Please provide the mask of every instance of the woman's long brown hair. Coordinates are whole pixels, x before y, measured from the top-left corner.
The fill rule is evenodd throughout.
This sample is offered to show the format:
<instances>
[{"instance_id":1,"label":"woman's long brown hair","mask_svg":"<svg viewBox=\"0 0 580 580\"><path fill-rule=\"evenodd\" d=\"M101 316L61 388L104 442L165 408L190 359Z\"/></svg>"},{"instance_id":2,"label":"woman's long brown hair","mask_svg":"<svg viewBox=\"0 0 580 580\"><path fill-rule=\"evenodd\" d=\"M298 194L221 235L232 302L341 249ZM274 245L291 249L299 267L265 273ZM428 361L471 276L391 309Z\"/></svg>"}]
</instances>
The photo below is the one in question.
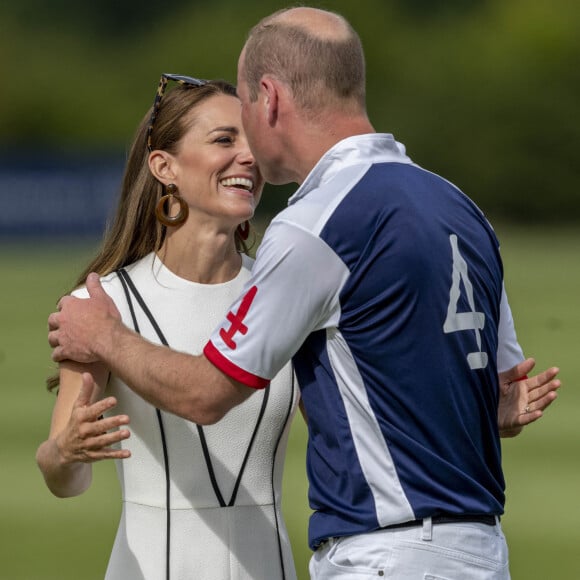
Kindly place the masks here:
<instances>
[{"instance_id":1,"label":"woman's long brown hair","mask_svg":"<svg viewBox=\"0 0 580 580\"><path fill-rule=\"evenodd\" d=\"M148 164L147 132L151 113L151 108L140 122L131 146L123 177L119 201L113 218L106 230L99 250L79 276L74 287L83 286L89 273L96 272L103 276L140 259L161 247L166 236L167 228L158 222L155 216L155 208L164 193L163 186L150 172ZM237 97L235 87L226 81L216 80L199 87L179 85L166 93L156 118L152 134L152 148L175 154L180 141L191 126L191 117L185 122L189 112L211 96L223 94ZM236 246L238 251L247 253L249 248L236 230ZM47 390L52 390L59 385L59 375L47 378Z\"/></svg>"}]
</instances>

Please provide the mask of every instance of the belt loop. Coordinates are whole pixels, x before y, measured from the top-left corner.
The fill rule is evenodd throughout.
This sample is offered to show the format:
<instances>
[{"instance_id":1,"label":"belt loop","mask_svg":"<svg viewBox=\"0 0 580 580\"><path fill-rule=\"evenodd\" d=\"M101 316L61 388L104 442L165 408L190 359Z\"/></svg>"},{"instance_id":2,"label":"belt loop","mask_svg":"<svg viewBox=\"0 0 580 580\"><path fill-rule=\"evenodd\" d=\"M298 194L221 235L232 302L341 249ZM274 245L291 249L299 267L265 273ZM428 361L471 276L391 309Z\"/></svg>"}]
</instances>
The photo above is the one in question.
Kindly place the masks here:
<instances>
[{"instance_id":1,"label":"belt loop","mask_svg":"<svg viewBox=\"0 0 580 580\"><path fill-rule=\"evenodd\" d=\"M423 519L421 539L424 541L431 541L432 539L432 517L428 517Z\"/></svg>"}]
</instances>

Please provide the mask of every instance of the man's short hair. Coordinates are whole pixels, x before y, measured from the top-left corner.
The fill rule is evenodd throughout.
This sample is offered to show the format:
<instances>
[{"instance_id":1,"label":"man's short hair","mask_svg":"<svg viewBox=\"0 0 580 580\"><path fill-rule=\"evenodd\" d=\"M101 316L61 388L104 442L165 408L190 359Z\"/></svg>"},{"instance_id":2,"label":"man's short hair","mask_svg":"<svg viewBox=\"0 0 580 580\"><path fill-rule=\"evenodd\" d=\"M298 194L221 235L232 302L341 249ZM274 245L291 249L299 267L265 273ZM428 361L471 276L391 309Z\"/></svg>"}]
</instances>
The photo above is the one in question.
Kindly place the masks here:
<instances>
[{"instance_id":1,"label":"man's short hair","mask_svg":"<svg viewBox=\"0 0 580 580\"><path fill-rule=\"evenodd\" d=\"M357 103L361 108L365 109L365 62L362 44L358 35L349 23L340 15L334 14L344 25L344 34L338 29L338 35L329 36L312 32L305 26L288 22L278 17L288 10L285 9L277 12L261 21L250 31L245 47L244 62L245 80L248 86L250 100L255 101L258 95L260 78L266 74L272 74L289 86L296 101L304 110L314 112L320 107L326 104Z\"/></svg>"}]
</instances>

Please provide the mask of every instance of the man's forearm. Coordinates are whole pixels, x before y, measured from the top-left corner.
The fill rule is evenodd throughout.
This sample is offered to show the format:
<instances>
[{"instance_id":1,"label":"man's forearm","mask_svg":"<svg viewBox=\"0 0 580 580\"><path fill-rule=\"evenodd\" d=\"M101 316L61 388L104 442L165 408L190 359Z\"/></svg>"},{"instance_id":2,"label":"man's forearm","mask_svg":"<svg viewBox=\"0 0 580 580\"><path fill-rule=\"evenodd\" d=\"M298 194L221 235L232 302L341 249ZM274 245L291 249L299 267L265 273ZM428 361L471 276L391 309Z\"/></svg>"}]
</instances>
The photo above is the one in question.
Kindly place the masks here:
<instances>
[{"instance_id":1,"label":"man's forearm","mask_svg":"<svg viewBox=\"0 0 580 580\"><path fill-rule=\"evenodd\" d=\"M174 351L164 346L152 344L119 322L112 329L109 340L99 340L95 346L97 355L108 365L112 372L121 378L132 390L154 406L200 424L210 424L220 419L229 409L243 401L254 390L237 383L224 375L203 356L196 356Z\"/></svg>"}]
</instances>

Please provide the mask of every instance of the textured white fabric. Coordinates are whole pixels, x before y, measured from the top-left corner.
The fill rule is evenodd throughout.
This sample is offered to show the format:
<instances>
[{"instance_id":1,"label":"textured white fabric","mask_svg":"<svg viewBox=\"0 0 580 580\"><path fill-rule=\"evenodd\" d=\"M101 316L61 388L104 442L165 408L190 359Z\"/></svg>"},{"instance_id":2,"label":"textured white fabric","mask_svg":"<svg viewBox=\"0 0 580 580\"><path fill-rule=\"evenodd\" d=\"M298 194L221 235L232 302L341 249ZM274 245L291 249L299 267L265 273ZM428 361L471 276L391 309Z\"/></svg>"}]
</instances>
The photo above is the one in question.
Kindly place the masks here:
<instances>
[{"instance_id":1,"label":"textured white fabric","mask_svg":"<svg viewBox=\"0 0 580 580\"><path fill-rule=\"evenodd\" d=\"M233 507L221 507L212 486L196 425L171 414L161 413L167 446L170 479L170 580L192 579L201 580L265 580L292 579L296 577L288 539L281 513L280 503L283 463L290 422L297 405L297 386L293 384L291 366L287 365L272 382L269 389L257 391L244 403L231 411L217 424L203 428L216 478L225 503L229 502L265 396L268 396L265 412L252 447ZM167 525L165 472L162 442L156 410L113 375L109 382L107 395L115 395L119 402L113 413L129 414L131 437L122 445L131 450L132 458L116 463L124 501L121 520L106 576L107 580L166 579L166 533ZM206 285L189 282L173 274L153 254L126 268L172 349L199 354L216 324L221 320L249 277L252 261L246 256L239 276L224 284ZM119 279L115 273L103 278L103 286L116 303L126 324L133 327L130 311ZM158 344L157 335L136 300L132 297L141 335Z\"/></svg>"}]
</instances>

